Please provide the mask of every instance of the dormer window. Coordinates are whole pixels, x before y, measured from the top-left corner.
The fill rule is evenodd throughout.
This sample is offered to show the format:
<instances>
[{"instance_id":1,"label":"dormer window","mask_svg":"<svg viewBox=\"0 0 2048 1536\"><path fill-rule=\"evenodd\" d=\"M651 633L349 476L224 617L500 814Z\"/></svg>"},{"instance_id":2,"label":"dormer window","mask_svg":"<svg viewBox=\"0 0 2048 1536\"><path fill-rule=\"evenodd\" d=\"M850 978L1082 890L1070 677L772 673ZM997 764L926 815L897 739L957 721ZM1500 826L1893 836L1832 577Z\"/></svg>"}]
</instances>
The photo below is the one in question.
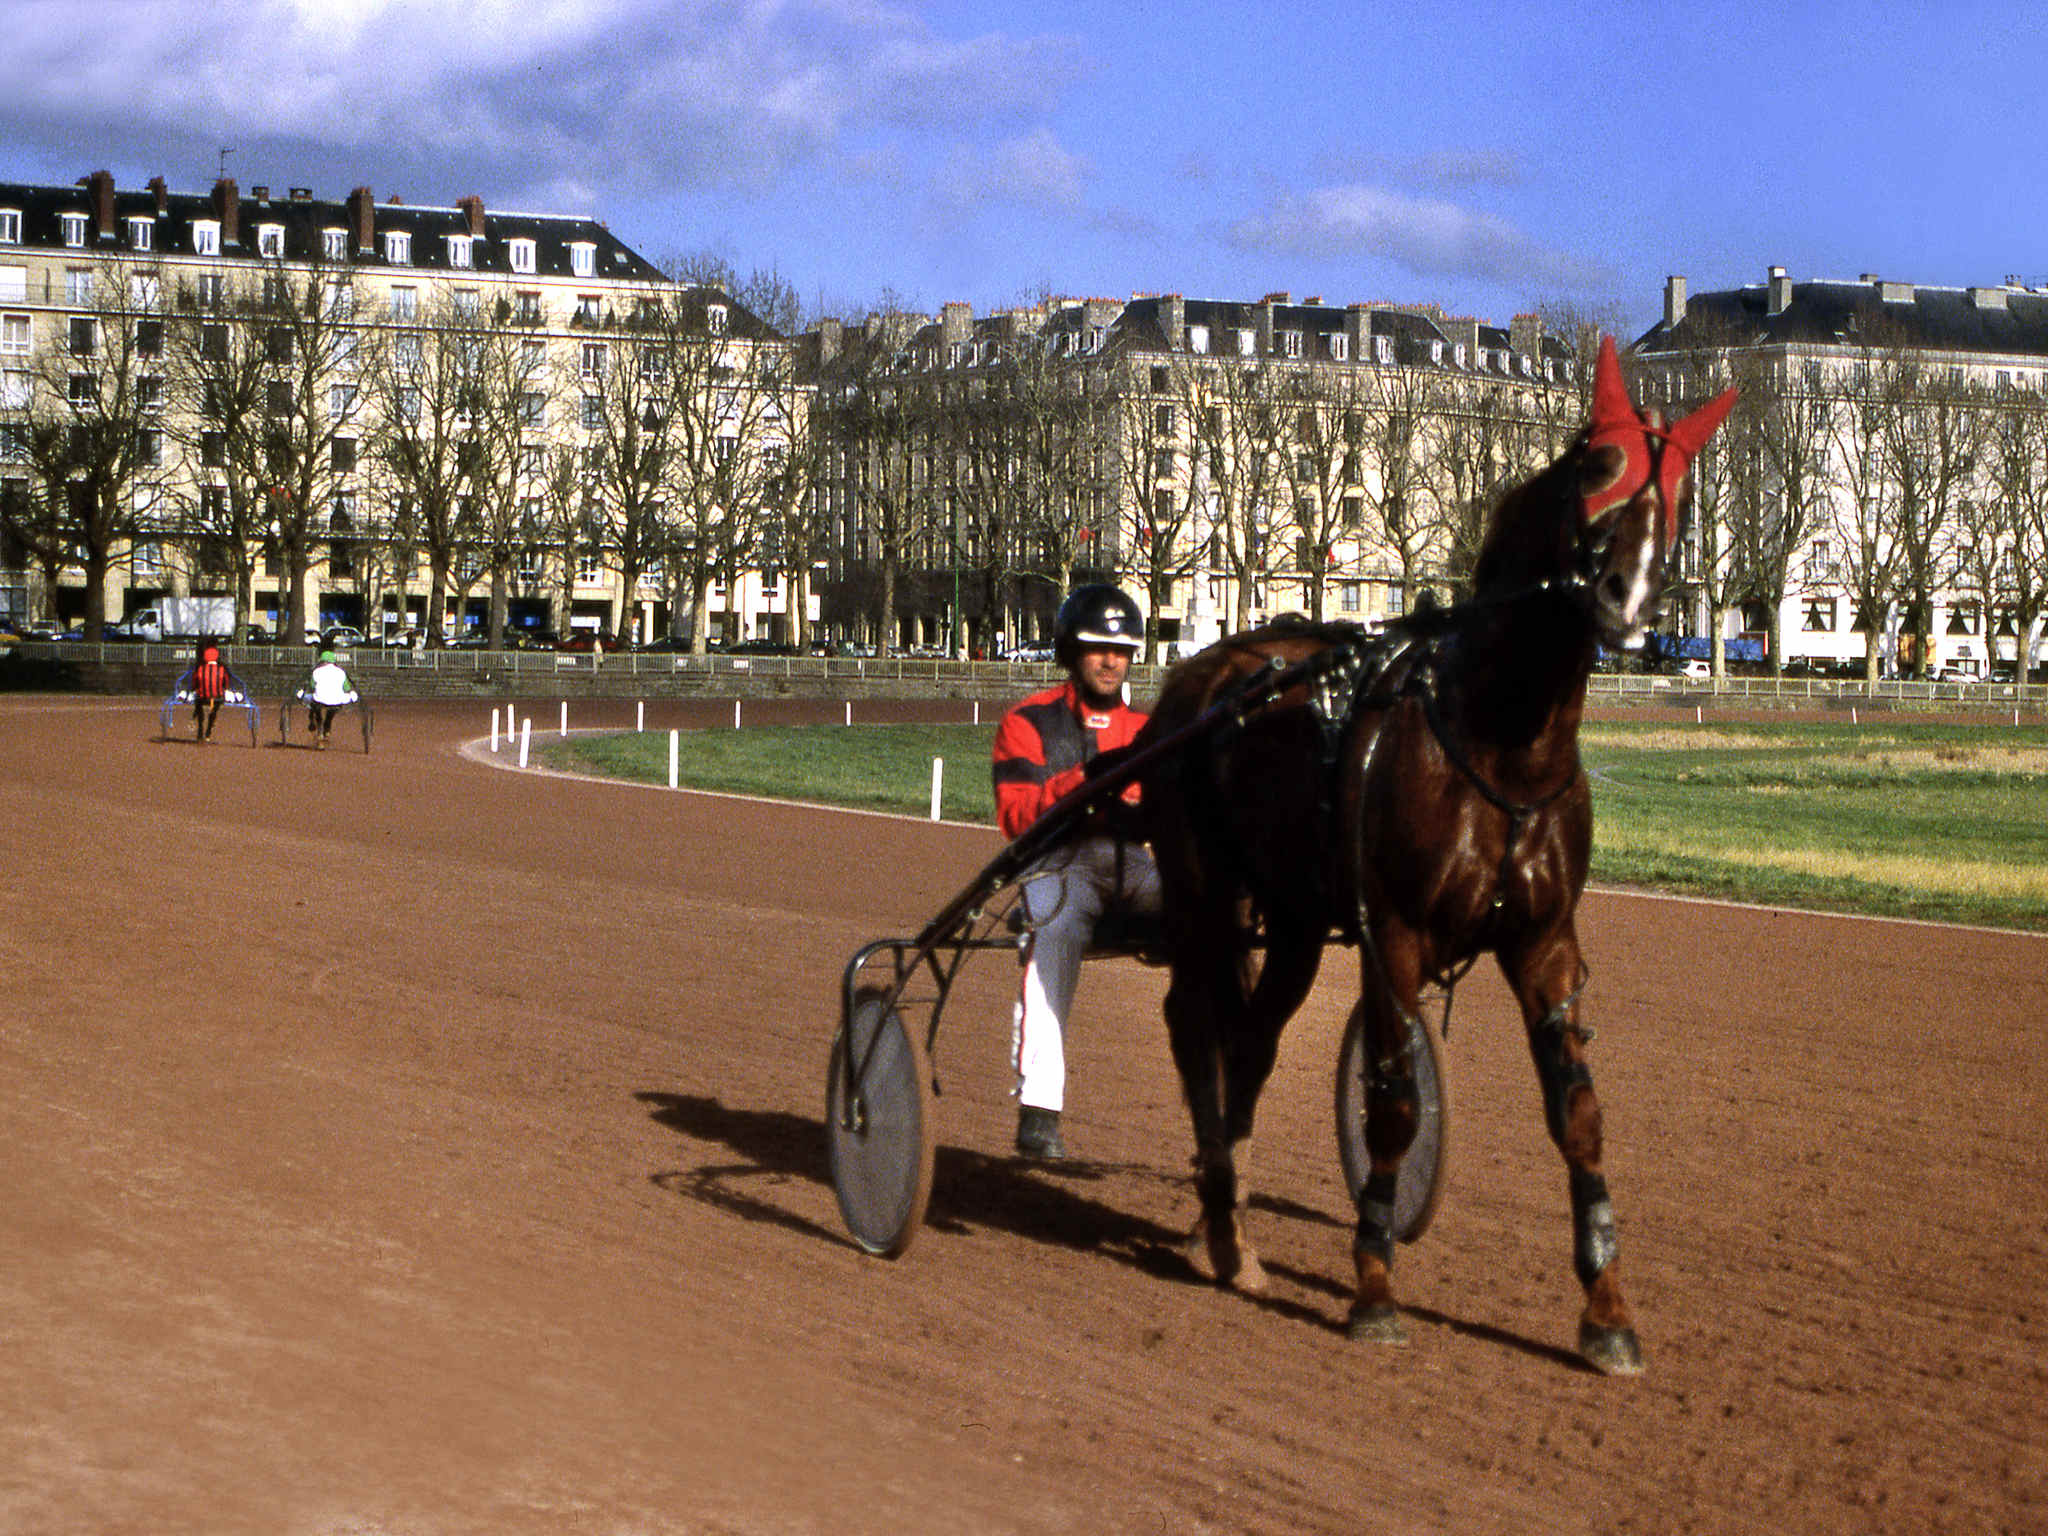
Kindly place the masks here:
<instances>
[{"instance_id":1,"label":"dormer window","mask_svg":"<svg viewBox=\"0 0 2048 1536\"><path fill-rule=\"evenodd\" d=\"M536 245L533 239L512 239L508 244L508 253L511 270L516 273L531 274L537 270Z\"/></svg>"},{"instance_id":2,"label":"dormer window","mask_svg":"<svg viewBox=\"0 0 2048 1536\"><path fill-rule=\"evenodd\" d=\"M64 245L69 247L78 248L85 246L88 220L84 213L64 213L59 216Z\"/></svg>"},{"instance_id":3,"label":"dormer window","mask_svg":"<svg viewBox=\"0 0 2048 1536\"><path fill-rule=\"evenodd\" d=\"M1328 354L1332 360L1345 361L1349 356L1349 338L1347 334L1333 333L1327 337Z\"/></svg>"},{"instance_id":4,"label":"dormer window","mask_svg":"<svg viewBox=\"0 0 2048 1536\"><path fill-rule=\"evenodd\" d=\"M473 237L466 235L450 235L445 238L448 263L451 268L466 269L473 267L474 251Z\"/></svg>"},{"instance_id":5,"label":"dormer window","mask_svg":"<svg viewBox=\"0 0 2048 1536\"><path fill-rule=\"evenodd\" d=\"M1374 354L1377 361L1383 365L1391 364L1393 357L1392 338L1385 336L1376 336L1374 340Z\"/></svg>"},{"instance_id":6,"label":"dormer window","mask_svg":"<svg viewBox=\"0 0 2048 1536\"><path fill-rule=\"evenodd\" d=\"M575 276L592 276L595 271L595 244L590 242L572 242L569 247L571 270Z\"/></svg>"},{"instance_id":7,"label":"dormer window","mask_svg":"<svg viewBox=\"0 0 2048 1536\"><path fill-rule=\"evenodd\" d=\"M323 258L330 261L345 261L348 254L347 229L330 227L322 230L322 250Z\"/></svg>"},{"instance_id":8,"label":"dormer window","mask_svg":"<svg viewBox=\"0 0 2048 1536\"><path fill-rule=\"evenodd\" d=\"M1288 358L1298 358L1302 356L1303 334L1300 330L1291 329L1280 332L1281 348L1282 354Z\"/></svg>"},{"instance_id":9,"label":"dormer window","mask_svg":"<svg viewBox=\"0 0 2048 1536\"><path fill-rule=\"evenodd\" d=\"M729 308L723 304L712 304L707 307L707 325L712 335L727 335L729 323Z\"/></svg>"},{"instance_id":10,"label":"dormer window","mask_svg":"<svg viewBox=\"0 0 2048 1536\"><path fill-rule=\"evenodd\" d=\"M16 245L21 242L22 215L20 210L0 208L0 244Z\"/></svg>"},{"instance_id":11,"label":"dormer window","mask_svg":"<svg viewBox=\"0 0 2048 1536\"><path fill-rule=\"evenodd\" d=\"M411 233L406 231L387 231L384 236L384 255L387 262L396 265L405 265L411 263Z\"/></svg>"},{"instance_id":12,"label":"dormer window","mask_svg":"<svg viewBox=\"0 0 2048 1536\"><path fill-rule=\"evenodd\" d=\"M153 249L154 219L141 217L127 219L128 237L131 248L137 251L149 251Z\"/></svg>"},{"instance_id":13,"label":"dormer window","mask_svg":"<svg viewBox=\"0 0 2048 1536\"><path fill-rule=\"evenodd\" d=\"M263 224L258 227L258 255L264 258L281 259L284 253L284 227L279 224Z\"/></svg>"},{"instance_id":14,"label":"dormer window","mask_svg":"<svg viewBox=\"0 0 2048 1536\"><path fill-rule=\"evenodd\" d=\"M218 255L220 250L220 223L214 220L195 220L192 227L193 250L195 254L207 256Z\"/></svg>"},{"instance_id":15,"label":"dormer window","mask_svg":"<svg viewBox=\"0 0 2048 1536\"><path fill-rule=\"evenodd\" d=\"M1256 332L1249 328L1241 328L1236 331L1238 355L1243 356L1256 356Z\"/></svg>"}]
</instances>

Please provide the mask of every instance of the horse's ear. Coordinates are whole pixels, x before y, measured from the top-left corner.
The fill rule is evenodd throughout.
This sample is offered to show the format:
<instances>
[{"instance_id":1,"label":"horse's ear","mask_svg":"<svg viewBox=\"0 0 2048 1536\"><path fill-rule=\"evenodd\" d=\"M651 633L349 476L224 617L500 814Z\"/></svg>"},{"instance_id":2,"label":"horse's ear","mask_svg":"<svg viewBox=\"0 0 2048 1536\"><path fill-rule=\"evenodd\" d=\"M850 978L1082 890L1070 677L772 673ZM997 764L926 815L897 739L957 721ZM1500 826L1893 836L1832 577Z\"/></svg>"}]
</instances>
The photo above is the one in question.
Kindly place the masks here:
<instances>
[{"instance_id":1,"label":"horse's ear","mask_svg":"<svg viewBox=\"0 0 2048 1536\"><path fill-rule=\"evenodd\" d=\"M1738 397L1738 389L1731 387L1711 401L1684 417L1669 429L1670 441L1690 459L1709 440L1731 411Z\"/></svg>"},{"instance_id":2,"label":"horse's ear","mask_svg":"<svg viewBox=\"0 0 2048 1536\"><path fill-rule=\"evenodd\" d=\"M1622 378L1617 352L1611 335L1603 335L1596 363L1592 408L1592 419L1595 429L1618 422L1637 424L1639 417Z\"/></svg>"}]
</instances>

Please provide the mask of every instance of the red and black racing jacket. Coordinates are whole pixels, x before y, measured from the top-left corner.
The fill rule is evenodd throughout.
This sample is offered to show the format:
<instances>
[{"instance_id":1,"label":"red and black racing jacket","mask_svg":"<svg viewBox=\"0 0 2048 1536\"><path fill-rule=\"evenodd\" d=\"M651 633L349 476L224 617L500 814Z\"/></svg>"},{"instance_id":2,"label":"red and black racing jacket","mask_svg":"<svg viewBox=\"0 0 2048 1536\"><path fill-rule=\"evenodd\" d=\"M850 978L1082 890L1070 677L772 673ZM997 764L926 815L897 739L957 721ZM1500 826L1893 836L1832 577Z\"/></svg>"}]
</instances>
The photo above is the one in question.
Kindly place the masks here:
<instances>
[{"instance_id":1,"label":"red and black racing jacket","mask_svg":"<svg viewBox=\"0 0 2048 1536\"><path fill-rule=\"evenodd\" d=\"M226 666L218 660L202 660L193 667L191 688L194 698L199 701L215 701L223 699L228 690L230 674Z\"/></svg>"},{"instance_id":2,"label":"red and black racing jacket","mask_svg":"<svg viewBox=\"0 0 2048 1536\"><path fill-rule=\"evenodd\" d=\"M993 746L992 775L1000 828L1005 838L1016 839L1057 801L1084 781L1084 764L1099 753L1131 744L1148 717L1122 702L1105 711L1085 706L1072 680L1029 697L1008 712L999 725ZM1136 799L1136 785L1126 791L1126 799Z\"/></svg>"}]
</instances>

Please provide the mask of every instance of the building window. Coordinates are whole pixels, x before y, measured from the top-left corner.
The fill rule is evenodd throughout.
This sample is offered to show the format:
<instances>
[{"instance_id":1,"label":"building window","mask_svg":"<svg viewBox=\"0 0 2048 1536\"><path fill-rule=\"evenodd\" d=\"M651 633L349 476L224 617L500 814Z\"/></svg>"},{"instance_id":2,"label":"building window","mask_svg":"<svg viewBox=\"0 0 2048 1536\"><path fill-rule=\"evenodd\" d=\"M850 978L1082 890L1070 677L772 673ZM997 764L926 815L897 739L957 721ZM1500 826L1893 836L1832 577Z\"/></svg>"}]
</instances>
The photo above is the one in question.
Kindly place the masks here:
<instances>
[{"instance_id":1,"label":"building window","mask_svg":"<svg viewBox=\"0 0 2048 1536\"><path fill-rule=\"evenodd\" d=\"M344 278L331 281L326 287L327 312L330 318L346 320L355 315L355 291L352 281Z\"/></svg>"},{"instance_id":2,"label":"building window","mask_svg":"<svg viewBox=\"0 0 2048 1536\"><path fill-rule=\"evenodd\" d=\"M26 356L32 353L32 332L31 317L27 314L8 313L0 316L0 354Z\"/></svg>"},{"instance_id":3,"label":"building window","mask_svg":"<svg viewBox=\"0 0 2048 1536\"><path fill-rule=\"evenodd\" d=\"M97 326L95 319L91 317L73 316L68 320L68 349L73 356L88 357L96 354Z\"/></svg>"},{"instance_id":4,"label":"building window","mask_svg":"<svg viewBox=\"0 0 2048 1536\"><path fill-rule=\"evenodd\" d=\"M1385 336L1374 337L1374 353L1376 361L1382 365L1390 365L1393 359L1392 338Z\"/></svg>"},{"instance_id":5,"label":"building window","mask_svg":"<svg viewBox=\"0 0 2048 1536\"><path fill-rule=\"evenodd\" d=\"M193 253L204 256L217 256L220 252L220 224L215 220L195 220L192 227Z\"/></svg>"},{"instance_id":6,"label":"building window","mask_svg":"<svg viewBox=\"0 0 2048 1536\"><path fill-rule=\"evenodd\" d=\"M21 240L21 211L13 209L0 209L0 244L19 244Z\"/></svg>"},{"instance_id":7,"label":"building window","mask_svg":"<svg viewBox=\"0 0 2048 1536\"><path fill-rule=\"evenodd\" d=\"M1256 332L1249 328L1241 328L1236 331L1237 349L1239 356L1256 356Z\"/></svg>"},{"instance_id":8,"label":"building window","mask_svg":"<svg viewBox=\"0 0 2048 1536\"><path fill-rule=\"evenodd\" d=\"M1979 634L1980 612L1978 603L1972 599L1957 602L1951 607L1945 633L1955 636L1973 636Z\"/></svg>"},{"instance_id":9,"label":"building window","mask_svg":"<svg viewBox=\"0 0 2048 1536\"><path fill-rule=\"evenodd\" d=\"M348 254L347 229L330 227L322 230L322 254L324 259L331 261L345 261Z\"/></svg>"},{"instance_id":10,"label":"building window","mask_svg":"<svg viewBox=\"0 0 2048 1536\"><path fill-rule=\"evenodd\" d=\"M541 320L541 295L536 291L520 291L515 294L514 313L514 322L523 325L538 325Z\"/></svg>"},{"instance_id":11,"label":"building window","mask_svg":"<svg viewBox=\"0 0 2048 1536\"><path fill-rule=\"evenodd\" d=\"M1175 429L1175 408L1169 404L1160 404L1154 406L1154 431L1162 436L1171 436Z\"/></svg>"},{"instance_id":12,"label":"building window","mask_svg":"<svg viewBox=\"0 0 2048 1536\"><path fill-rule=\"evenodd\" d=\"M406 265L411 263L411 233L406 231L387 231L384 236L384 253L386 261L395 265Z\"/></svg>"},{"instance_id":13,"label":"building window","mask_svg":"<svg viewBox=\"0 0 2048 1536\"><path fill-rule=\"evenodd\" d=\"M357 396L357 388L354 384L338 383L330 387L329 409L331 417L338 421L347 419L353 414Z\"/></svg>"},{"instance_id":14,"label":"building window","mask_svg":"<svg viewBox=\"0 0 2048 1536\"><path fill-rule=\"evenodd\" d=\"M131 308L146 312L157 311L161 306L161 277L156 271L131 274L130 285Z\"/></svg>"},{"instance_id":15,"label":"building window","mask_svg":"<svg viewBox=\"0 0 2048 1536\"><path fill-rule=\"evenodd\" d=\"M62 213L60 219L63 241L67 247L80 248L85 245L88 222L87 215L80 213Z\"/></svg>"},{"instance_id":16,"label":"building window","mask_svg":"<svg viewBox=\"0 0 2048 1536\"><path fill-rule=\"evenodd\" d=\"M223 302L225 290L225 280L223 274L209 273L200 275L197 281L196 296L198 308L210 310L219 308Z\"/></svg>"},{"instance_id":17,"label":"building window","mask_svg":"<svg viewBox=\"0 0 2048 1536\"><path fill-rule=\"evenodd\" d=\"M1804 602L1804 610L1801 628L1803 632L1834 633L1836 622L1836 598L1807 598Z\"/></svg>"},{"instance_id":18,"label":"building window","mask_svg":"<svg viewBox=\"0 0 2048 1536\"><path fill-rule=\"evenodd\" d=\"M1165 365L1155 365L1150 368L1150 386L1153 393L1161 394L1170 392L1170 370Z\"/></svg>"},{"instance_id":19,"label":"building window","mask_svg":"<svg viewBox=\"0 0 2048 1536\"><path fill-rule=\"evenodd\" d=\"M521 425L538 429L545 424L545 395L537 391L526 391L519 396L519 408Z\"/></svg>"},{"instance_id":20,"label":"building window","mask_svg":"<svg viewBox=\"0 0 2048 1536\"><path fill-rule=\"evenodd\" d=\"M284 251L284 227L277 224L265 224L258 227L258 253L261 257L274 259L283 257Z\"/></svg>"},{"instance_id":21,"label":"building window","mask_svg":"<svg viewBox=\"0 0 2048 1536\"><path fill-rule=\"evenodd\" d=\"M0 371L0 410L27 410L32 402L32 376L28 371L16 369Z\"/></svg>"},{"instance_id":22,"label":"building window","mask_svg":"<svg viewBox=\"0 0 2048 1536\"><path fill-rule=\"evenodd\" d=\"M707 323L711 334L721 336L727 334L729 319L728 307L723 304L713 304L707 307Z\"/></svg>"},{"instance_id":23,"label":"building window","mask_svg":"<svg viewBox=\"0 0 2048 1536\"><path fill-rule=\"evenodd\" d=\"M224 468L226 463L226 434L219 430L203 431L200 438L200 458L202 466L208 468Z\"/></svg>"},{"instance_id":24,"label":"building window","mask_svg":"<svg viewBox=\"0 0 2048 1536\"><path fill-rule=\"evenodd\" d=\"M604 424L604 417L602 399L598 396L586 394L581 397L581 424L584 430L600 430Z\"/></svg>"},{"instance_id":25,"label":"building window","mask_svg":"<svg viewBox=\"0 0 2048 1536\"><path fill-rule=\"evenodd\" d=\"M95 376L88 374L70 374L67 383L67 400L71 405L81 407L93 405L98 401L98 382Z\"/></svg>"},{"instance_id":26,"label":"building window","mask_svg":"<svg viewBox=\"0 0 2048 1536\"><path fill-rule=\"evenodd\" d=\"M445 238L448 264L451 268L466 269L473 267L473 237L466 235L451 235Z\"/></svg>"},{"instance_id":27,"label":"building window","mask_svg":"<svg viewBox=\"0 0 2048 1536\"><path fill-rule=\"evenodd\" d=\"M93 304L95 292L94 274L91 268L71 268L66 271L66 304L82 307Z\"/></svg>"},{"instance_id":28,"label":"building window","mask_svg":"<svg viewBox=\"0 0 2048 1536\"><path fill-rule=\"evenodd\" d=\"M1339 584L1339 610L1348 613L1356 613L1360 610L1361 596L1360 583L1353 581L1344 581Z\"/></svg>"},{"instance_id":29,"label":"building window","mask_svg":"<svg viewBox=\"0 0 2048 1536\"><path fill-rule=\"evenodd\" d=\"M331 451L331 466L334 473L343 474L354 472L357 462L357 440L350 437L337 437L332 440Z\"/></svg>"},{"instance_id":30,"label":"building window","mask_svg":"<svg viewBox=\"0 0 2048 1536\"><path fill-rule=\"evenodd\" d=\"M479 319L481 312L480 295L479 290L471 288L454 289L452 295L453 313L459 321L472 323Z\"/></svg>"},{"instance_id":31,"label":"building window","mask_svg":"<svg viewBox=\"0 0 2048 1536\"><path fill-rule=\"evenodd\" d=\"M536 245L532 239L512 239L508 245L509 258L511 269L514 273L531 274L537 270L536 255Z\"/></svg>"},{"instance_id":32,"label":"building window","mask_svg":"<svg viewBox=\"0 0 2048 1536\"><path fill-rule=\"evenodd\" d=\"M418 290L410 286L401 286L390 289L390 312L393 323L410 324L416 322L418 314Z\"/></svg>"},{"instance_id":33,"label":"building window","mask_svg":"<svg viewBox=\"0 0 2048 1536\"><path fill-rule=\"evenodd\" d=\"M1208 325L1189 325L1188 332L1188 343L1190 351L1197 354L1207 354L1210 349L1210 331Z\"/></svg>"},{"instance_id":34,"label":"building window","mask_svg":"<svg viewBox=\"0 0 2048 1536\"><path fill-rule=\"evenodd\" d=\"M595 247L593 243L585 242L572 242L569 246L571 271L574 275L587 277L595 274Z\"/></svg>"},{"instance_id":35,"label":"building window","mask_svg":"<svg viewBox=\"0 0 2048 1536\"><path fill-rule=\"evenodd\" d=\"M607 344L596 342L584 342L581 347L581 360L580 367L581 377L587 380L601 380L605 375L608 358Z\"/></svg>"},{"instance_id":36,"label":"building window","mask_svg":"<svg viewBox=\"0 0 2048 1536\"><path fill-rule=\"evenodd\" d=\"M153 250L154 220L149 218L130 218L127 222L130 247L137 251L148 251Z\"/></svg>"},{"instance_id":37,"label":"building window","mask_svg":"<svg viewBox=\"0 0 2048 1536\"><path fill-rule=\"evenodd\" d=\"M156 467L161 463L162 449L162 432L152 429L144 429L136 433L136 464L141 467Z\"/></svg>"},{"instance_id":38,"label":"building window","mask_svg":"<svg viewBox=\"0 0 2048 1536\"><path fill-rule=\"evenodd\" d=\"M577 297L574 319L575 323L590 326L597 326L601 320L601 298L597 295L582 294Z\"/></svg>"},{"instance_id":39,"label":"building window","mask_svg":"<svg viewBox=\"0 0 2048 1536\"><path fill-rule=\"evenodd\" d=\"M139 375L136 382L136 396L139 407L146 412L153 412L161 410L163 399L162 380L159 375Z\"/></svg>"}]
</instances>

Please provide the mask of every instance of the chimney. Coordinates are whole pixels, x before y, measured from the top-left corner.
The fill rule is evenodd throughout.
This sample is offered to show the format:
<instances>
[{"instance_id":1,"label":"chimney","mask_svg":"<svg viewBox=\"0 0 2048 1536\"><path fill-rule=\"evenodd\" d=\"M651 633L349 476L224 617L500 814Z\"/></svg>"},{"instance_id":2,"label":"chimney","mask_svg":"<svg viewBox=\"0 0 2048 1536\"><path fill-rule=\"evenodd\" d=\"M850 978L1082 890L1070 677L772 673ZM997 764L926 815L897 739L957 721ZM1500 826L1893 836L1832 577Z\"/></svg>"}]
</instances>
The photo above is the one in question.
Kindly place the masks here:
<instances>
[{"instance_id":1,"label":"chimney","mask_svg":"<svg viewBox=\"0 0 2048 1536\"><path fill-rule=\"evenodd\" d=\"M966 342L970 337L972 325L972 307L967 302L946 302L942 307L941 322L942 341L948 345Z\"/></svg>"},{"instance_id":2,"label":"chimney","mask_svg":"<svg viewBox=\"0 0 2048 1536\"><path fill-rule=\"evenodd\" d=\"M147 186L154 196L156 211L160 216L168 212L168 194L166 182L163 177L157 176L150 179Z\"/></svg>"},{"instance_id":3,"label":"chimney","mask_svg":"<svg viewBox=\"0 0 2048 1536\"><path fill-rule=\"evenodd\" d=\"M466 215L468 231L471 237L481 240L485 234L485 213L483 201L479 196L471 195L458 200L457 208Z\"/></svg>"},{"instance_id":4,"label":"chimney","mask_svg":"<svg viewBox=\"0 0 2048 1536\"><path fill-rule=\"evenodd\" d=\"M1159 301L1159 318L1169 350L1183 350L1187 346L1185 304L1184 296L1177 294L1162 296Z\"/></svg>"},{"instance_id":5,"label":"chimney","mask_svg":"<svg viewBox=\"0 0 2048 1536\"><path fill-rule=\"evenodd\" d=\"M1664 325L1667 330L1674 329L1683 323L1686 316L1687 300L1687 281L1683 275L1668 275L1664 298Z\"/></svg>"},{"instance_id":6,"label":"chimney","mask_svg":"<svg viewBox=\"0 0 2048 1536\"><path fill-rule=\"evenodd\" d=\"M843 334L842 324L837 318L825 317L819 320L816 327L818 342L818 359L821 366L828 364L836 359L841 349Z\"/></svg>"},{"instance_id":7,"label":"chimney","mask_svg":"<svg viewBox=\"0 0 2048 1536\"><path fill-rule=\"evenodd\" d=\"M1289 295L1282 291L1265 294L1255 308L1254 317L1257 349L1261 356L1271 354L1275 349L1275 306L1289 303Z\"/></svg>"},{"instance_id":8,"label":"chimney","mask_svg":"<svg viewBox=\"0 0 2048 1536\"><path fill-rule=\"evenodd\" d=\"M289 188L289 197L291 202L309 202L312 196L311 189L307 187L295 187Z\"/></svg>"},{"instance_id":9,"label":"chimney","mask_svg":"<svg viewBox=\"0 0 2048 1536\"><path fill-rule=\"evenodd\" d=\"M1767 315L1773 316L1783 313L1789 306L1792 296L1792 283L1783 266L1772 266L1768 273Z\"/></svg>"},{"instance_id":10,"label":"chimney","mask_svg":"<svg viewBox=\"0 0 2048 1536\"><path fill-rule=\"evenodd\" d=\"M259 203L267 204L269 200L269 187L259 184L252 187L252 198Z\"/></svg>"},{"instance_id":11,"label":"chimney","mask_svg":"<svg viewBox=\"0 0 2048 1536\"><path fill-rule=\"evenodd\" d=\"M374 196L369 186L359 186L350 193L347 206L350 226L355 250L360 253L369 253L374 251Z\"/></svg>"},{"instance_id":12,"label":"chimney","mask_svg":"<svg viewBox=\"0 0 2048 1536\"><path fill-rule=\"evenodd\" d=\"M212 197L213 211L221 226L221 238L223 250L239 245L239 200L236 180L230 178L222 178L216 182ZM263 189L256 189L259 195Z\"/></svg>"},{"instance_id":13,"label":"chimney","mask_svg":"<svg viewBox=\"0 0 2048 1536\"><path fill-rule=\"evenodd\" d=\"M111 239L115 233L114 214L115 187L111 173L101 169L87 177L87 188L93 211L95 236L103 240Z\"/></svg>"},{"instance_id":14,"label":"chimney","mask_svg":"<svg viewBox=\"0 0 2048 1536\"><path fill-rule=\"evenodd\" d=\"M1515 353L1540 361L1542 343L1545 332L1541 316L1533 312L1512 316L1510 328L1510 346ZM1668 279L1678 285L1680 314L1682 319L1683 307L1684 278ZM1675 323L1670 319L1669 292L1667 288L1667 324Z\"/></svg>"},{"instance_id":15,"label":"chimney","mask_svg":"<svg viewBox=\"0 0 2048 1536\"><path fill-rule=\"evenodd\" d=\"M1361 303L1347 305L1344 326L1349 356L1355 361L1363 362L1371 360L1372 318L1375 306Z\"/></svg>"}]
</instances>

